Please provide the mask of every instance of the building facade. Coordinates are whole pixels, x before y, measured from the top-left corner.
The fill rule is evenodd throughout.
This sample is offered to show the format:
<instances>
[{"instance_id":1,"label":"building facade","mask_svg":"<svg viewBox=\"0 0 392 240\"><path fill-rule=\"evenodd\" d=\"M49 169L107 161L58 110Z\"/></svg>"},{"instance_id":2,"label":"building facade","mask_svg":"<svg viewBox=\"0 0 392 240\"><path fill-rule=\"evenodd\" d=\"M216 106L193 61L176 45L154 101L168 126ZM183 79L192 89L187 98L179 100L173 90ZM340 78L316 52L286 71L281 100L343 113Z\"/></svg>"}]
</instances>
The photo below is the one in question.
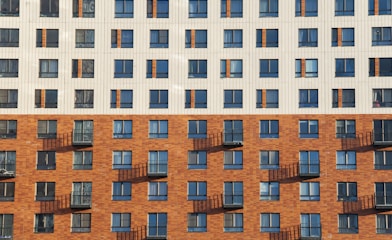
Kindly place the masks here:
<instances>
[{"instance_id":1,"label":"building facade","mask_svg":"<svg viewBox=\"0 0 392 240\"><path fill-rule=\"evenodd\" d=\"M390 239L392 235L392 122L392 83L392 23L391 0L75 0L0 0L0 239L280 239Z\"/></svg>"}]
</instances>

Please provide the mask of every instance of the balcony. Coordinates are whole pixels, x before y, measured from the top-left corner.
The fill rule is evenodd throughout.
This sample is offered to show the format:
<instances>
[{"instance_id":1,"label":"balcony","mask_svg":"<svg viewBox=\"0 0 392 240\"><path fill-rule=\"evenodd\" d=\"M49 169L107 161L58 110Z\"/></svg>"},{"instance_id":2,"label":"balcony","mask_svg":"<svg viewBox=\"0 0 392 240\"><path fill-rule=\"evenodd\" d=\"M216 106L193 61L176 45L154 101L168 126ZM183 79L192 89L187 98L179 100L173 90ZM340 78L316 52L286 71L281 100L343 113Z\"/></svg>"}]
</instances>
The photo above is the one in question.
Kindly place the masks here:
<instances>
[{"instance_id":1,"label":"balcony","mask_svg":"<svg viewBox=\"0 0 392 240\"><path fill-rule=\"evenodd\" d=\"M235 131L225 131L224 130L222 140L223 138L223 146L233 147L238 146L243 146L243 131L241 130L237 130Z\"/></svg>"},{"instance_id":2,"label":"balcony","mask_svg":"<svg viewBox=\"0 0 392 240\"><path fill-rule=\"evenodd\" d=\"M160 163L162 164L156 163L148 163L148 173L147 171L148 177L157 177L155 178L162 177L167 177L168 173L168 168L167 163Z\"/></svg>"},{"instance_id":3,"label":"balcony","mask_svg":"<svg viewBox=\"0 0 392 240\"><path fill-rule=\"evenodd\" d=\"M15 164L0 164L0 178L14 178L16 176L15 171Z\"/></svg>"},{"instance_id":4,"label":"balcony","mask_svg":"<svg viewBox=\"0 0 392 240\"><path fill-rule=\"evenodd\" d=\"M385 132L379 129L375 129L377 130L373 130L373 145L376 146L392 146L392 132Z\"/></svg>"},{"instance_id":5,"label":"balcony","mask_svg":"<svg viewBox=\"0 0 392 240\"><path fill-rule=\"evenodd\" d=\"M241 194L234 194L236 195L228 194L223 194L223 208L228 209L236 209L243 208L243 195Z\"/></svg>"},{"instance_id":6,"label":"balcony","mask_svg":"<svg viewBox=\"0 0 392 240\"><path fill-rule=\"evenodd\" d=\"M72 136L73 136L72 143L73 145L82 146L92 146L93 144L93 134L92 130L86 131L81 132L77 131L74 130Z\"/></svg>"},{"instance_id":7,"label":"balcony","mask_svg":"<svg viewBox=\"0 0 392 240\"><path fill-rule=\"evenodd\" d=\"M71 195L71 199L70 208L75 209L90 209L92 205L91 202L91 192L72 192Z\"/></svg>"},{"instance_id":8,"label":"balcony","mask_svg":"<svg viewBox=\"0 0 392 240\"><path fill-rule=\"evenodd\" d=\"M313 178L320 177L320 166L317 162L317 164L303 164L299 163L299 177L302 178Z\"/></svg>"},{"instance_id":9,"label":"balcony","mask_svg":"<svg viewBox=\"0 0 392 240\"><path fill-rule=\"evenodd\" d=\"M386 195L383 193L377 193L376 191L375 196L375 209L382 210L392 210L392 193L387 193Z\"/></svg>"},{"instance_id":10,"label":"balcony","mask_svg":"<svg viewBox=\"0 0 392 240\"><path fill-rule=\"evenodd\" d=\"M13 228L14 227L10 226L5 225L4 227L0 226L0 239L4 239L11 240L15 239L13 237Z\"/></svg>"}]
</instances>

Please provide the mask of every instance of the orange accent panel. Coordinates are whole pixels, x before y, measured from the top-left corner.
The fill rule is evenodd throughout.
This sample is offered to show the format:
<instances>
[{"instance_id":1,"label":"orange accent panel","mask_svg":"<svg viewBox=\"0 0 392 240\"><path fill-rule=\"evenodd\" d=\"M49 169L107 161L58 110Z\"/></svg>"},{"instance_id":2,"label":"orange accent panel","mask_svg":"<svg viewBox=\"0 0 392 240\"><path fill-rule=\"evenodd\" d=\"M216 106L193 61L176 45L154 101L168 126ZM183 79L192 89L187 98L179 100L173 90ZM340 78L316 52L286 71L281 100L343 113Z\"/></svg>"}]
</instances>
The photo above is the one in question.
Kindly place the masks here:
<instances>
[{"instance_id":1,"label":"orange accent panel","mask_svg":"<svg viewBox=\"0 0 392 240\"><path fill-rule=\"evenodd\" d=\"M338 89L338 108L342 108L342 89Z\"/></svg>"},{"instance_id":2,"label":"orange accent panel","mask_svg":"<svg viewBox=\"0 0 392 240\"><path fill-rule=\"evenodd\" d=\"M47 44L47 33L46 29L42 29L42 47L45 48Z\"/></svg>"},{"instance_id":3,"label":"orange accent panel","mask_svg":"<svg viewBox=\"0 0 392 240\"><path fill-rule=\"evenodd\" d=\"M378 0L374 0L374 15L379 15L379 1Z\"/></svg>"},{"instance_id":4,"label":"orange accent panel","mask_svg":"<svg viewBox=\"0 0 392 240\"><path fill-rule=\"evenodd\" d=\"M306 60L305 59L301 59L301 77L305 77L306 73Z\"/></svg>"},{"instance_id":5,"label":"orange accent panel","mask_svg":"<svg viewBox=\"0 0 392 240\"><path fill-rule=\"evenodd\" d=\"M45 89L41 89L41 100L40 105L41 103L41 108L45 108Z\"/></svg>"},{"instance_id":6,"label":"orange accent panel","mask_svg":"<svg viewBox=\"0 0 392 240\"><path fill-rule=\"evenodd\" d=\"M116 32L117 30L117 48L121 48L121 41L122 33L121 29L117 29Z\"/></svg>"},{"instance_id":7,"label":"orange accent panel","mask_svg":"<svg viewBox=\"0 0 392 240\"><path fill-rule=\"evenodd\" d=\"M116 92L116 108L120 108L121 96L121 90L117 89Z\"/></svg>"},{"instance_id":8,"label":"orange accent panel","mask_svg":"<svg viewBox=\"0 0 392 240\"><path fill-rule=\"evenodd\" d=\"M306 2L305 4L306 0L301 0L301 16L305 16L305 14L306 8L305 10Z\"/></svg>"},{"instance_id":9,"label":"orange accent panel","mask_svg":"<svg viewBox=\"0 0 392 240\"><path fill-rule=\"evenodd\" d=\"M152 11L152 18L157 18L157 0L153 0Z\"/></svg>"},{"instance_id":10,"label":"orange accent panel","mask_svg":"<svg viewBox=\"0 0 392 240\"><path fill-rule=\"evenodd\" d=\"M231 10L230 12L231 6L231 0L227 0L226 5L226 17L229 18L231 17Z\"/></svg>"},{"instance_id":11,"label":"orange accent panel","mask_svg":"<svg viewBox=\"0 0 392 240\"><path fill-rule=\"evenodd\" d=\"M81 17L79 18L83 17L83 0L79 0L78 3L78 17Z\"/></svg>"},{"instance_id":12,"label":"orange accent panel","mask_svg":"<svg viewBox=\"0 0 392 240\"><path fill-rule=\"evenodd\" d=\"M339 28L337 30L337 36L338 46L342 46L342 30L343 29Z\"/></svg>"},{"instance_id":13,"label":"orange accent panel","mask_svg":"<svg viewBox=\"0 0 392 240\"><path fill-rule=\"evenodd\" d=\"M380 68L379 58L375 58L375 76L379 76Z\"/></svg>"},{"instance_id":14,"label":"orange accent panel","mask_svg":"<svg viewBox=\"0 0 392 240\"><path fill-rule=\"evenodd\" d=\"M266 89L262 89L262 108L266 108L266 98L267 100L266 93Z\"/></svg>"},{"instance_id":15,"label":"orange accent panel","mask_svg":"<svg viewBox=\"0 0 392 240\"><path fill-rule=\"evenodd\" d=\"M152 60L152 78L156 78L156 60Z\"/></svg>"},{"instance_id":16,"label":"orange accent panel","mask_svg":"<svg viewBox=\"0 0 392 240\"><path fill-rule=\"evenodd\" d=\"M262 29L262 47L266 47L266 42L267 44L266 39L266 29Z\"/></svg>"},{"instance_id":17,"label":"orange accent panel","mask_svg":"<svg viewBox=\"0 0 392 240\"><path fill-rule=\"evenodd\" d=\"M78 68L77 77L80 78L82 77L82 60L80 59L78 59Z\"/></svg>"},{"instance_id":18,"label":"orange accent panel","mask_svg":"<svg viewBox=\"0 0 392 240\"><path fill-rule=\"evenodd\" d=\"M231 68L230 70L230 64L231 60L227 59L226 62L226 77L229 78L230 78L230 72Z\"/></svg>"},{"instance_id":19,"label":"orange accent panel","mask_svg":"<svg viewBox=\"0 0 392 240\"><path fill-rule=\"evenodd\" d=\"M195 48L195 31L193 28L191 31L191 48Z\"/></svg>"},{"instance_id":20,"label":"orange accent panel","mask_svg":"<svg viewBox=\"0 0 392 240\"><path fill-rule=\"evenodd\" d=\"M191 92L191 108L195 108L195 90L192 89Z\"/></svg>"}]
</instances>

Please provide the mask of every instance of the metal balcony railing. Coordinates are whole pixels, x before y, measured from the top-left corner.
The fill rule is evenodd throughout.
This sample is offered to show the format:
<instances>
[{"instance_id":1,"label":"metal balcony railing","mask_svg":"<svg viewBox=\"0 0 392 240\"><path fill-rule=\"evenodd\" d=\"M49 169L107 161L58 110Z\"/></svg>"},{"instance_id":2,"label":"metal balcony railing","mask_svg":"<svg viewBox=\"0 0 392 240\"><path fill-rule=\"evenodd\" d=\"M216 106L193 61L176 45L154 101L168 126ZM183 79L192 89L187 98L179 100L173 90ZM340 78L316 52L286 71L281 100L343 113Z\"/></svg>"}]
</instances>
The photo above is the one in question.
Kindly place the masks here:
<instances>
[{"instance_id":1,"label":"metal balcony railing","mask_svg":"<svg viewBox=\"0 0 392 240\"><path fill-rule=\"evenodd\" d=\"M242 208L243 206L243 195L242 193L236 194L237 193L233 194L223 194L223 208Z\"/></svg>"},{"instance_id":2,"label":"metal balcony railing","mask_svg":"<svg viewBox=\"0 0 392 240\"><path fill-rule=\"evenodd\" d=\"M74 130L72 136L73 134L73 142L72 140L73 145L83 145L92 146L93 144L93 134L92 130L80 132L81 131Z\"/></svg>"},{"instance_id":3,"label":"metal balcony railing","mask_svg":"<svg viewBox=\"0 0 392 240\"><path fill-rule=\"evenodd\" d=\"M87 209L91 208L92 202L91 204L92 197L91 192L72 192L71 195L71 208Z\"/></svg>"},{"instance_id":4,"label":"metal balcony railing","mask_svg":"<svg viewBox=\"0 0 392 240\"><path fill-rule=\"evenodd\" d=\"M373 145L378 146L385 146L392 145L392 132L386 132L379 129L375 130L374 129L372 133L373 139Z\"/></svg>"},{"instance_id":5,"label":"metal balcony railing","mask_svg":"<svg viewBox=\"0 0 392 240\"><path fill-rule=\"evenodd\" d=\"M224 146L242 146L243 144L243 131L241 130L238 130L234 131L225 131L222 133L223 135L222 137Z\"/></svg>"},{"instance_id":6,"label":"metal balcony railing","mask_svg":"<svg viewBox=\"0 0 392 240\"><path fill-rule=\"evenodd\" d=\"M376 191L375 196L375 208L378 209L392 209L392 193L386 193L388 194L381 193L377 193Z\"/></svg>"},{"instance_id":7,"label":"metal balcony railing","mask_svg":"<svg viewBox=\"0 0 392 240\"><path fill-rule=\"evenodd\" d=\"M148 163L148 176L151 177L166 177L168 173L168 167L167 163Z\"/></svg>"}]
</instances>

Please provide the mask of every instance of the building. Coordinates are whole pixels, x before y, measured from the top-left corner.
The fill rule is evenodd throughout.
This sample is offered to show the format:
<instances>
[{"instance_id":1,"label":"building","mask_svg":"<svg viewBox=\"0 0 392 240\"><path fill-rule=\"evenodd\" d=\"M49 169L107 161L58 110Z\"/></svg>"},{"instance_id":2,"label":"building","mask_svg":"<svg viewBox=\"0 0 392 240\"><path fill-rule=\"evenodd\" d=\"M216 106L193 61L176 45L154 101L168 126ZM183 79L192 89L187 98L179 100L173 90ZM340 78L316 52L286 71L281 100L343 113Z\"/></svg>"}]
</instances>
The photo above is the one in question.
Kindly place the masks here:
<instances>
[{"instance_id":1,"label":"building","mask_svg":"<svg viewBox=\"0 0 392 240\"><path fill-rule=\"evenodd\" d=\"M392 36L391 0L68 0L0 0L0 238L7 239L233 239L390 239L392 232L392 114Z\"/></svg>"}]
</instances>

